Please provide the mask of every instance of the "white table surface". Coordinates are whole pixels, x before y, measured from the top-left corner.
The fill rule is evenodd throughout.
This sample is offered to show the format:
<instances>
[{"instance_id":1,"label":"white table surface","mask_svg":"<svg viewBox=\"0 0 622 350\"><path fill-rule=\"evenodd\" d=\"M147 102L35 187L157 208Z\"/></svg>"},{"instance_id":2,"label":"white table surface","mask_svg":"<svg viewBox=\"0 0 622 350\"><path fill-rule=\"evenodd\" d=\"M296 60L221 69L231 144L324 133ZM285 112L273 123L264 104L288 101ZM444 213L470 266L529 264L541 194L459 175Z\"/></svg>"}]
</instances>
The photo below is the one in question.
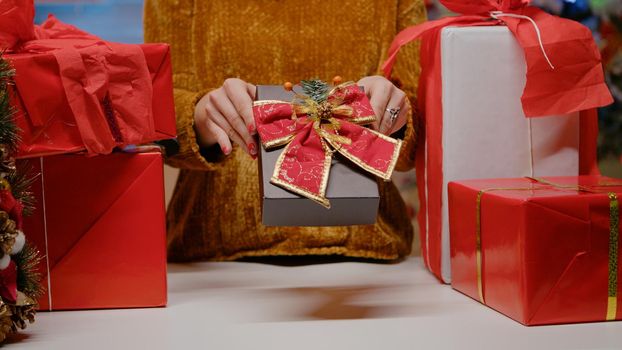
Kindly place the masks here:
<instances>
[{"instance_id":1,"label":"white table surface","mask_svg":"<svg viewBox=\"0 0 622 350\"><path fill-rule=\"evenodd\" d=\"M622 322L536 327L525 327L439 283L425 270L419 258L411 258L399 264L376 264L361 262L319 262L315 260L313 264L286 264L287 260L276 260L271 263L245 262L169 264L169 304L168 308L38 313L36 322L5 348L12 349L286 349L559 349L622 349Z\"/></svg>"}]
</instances>

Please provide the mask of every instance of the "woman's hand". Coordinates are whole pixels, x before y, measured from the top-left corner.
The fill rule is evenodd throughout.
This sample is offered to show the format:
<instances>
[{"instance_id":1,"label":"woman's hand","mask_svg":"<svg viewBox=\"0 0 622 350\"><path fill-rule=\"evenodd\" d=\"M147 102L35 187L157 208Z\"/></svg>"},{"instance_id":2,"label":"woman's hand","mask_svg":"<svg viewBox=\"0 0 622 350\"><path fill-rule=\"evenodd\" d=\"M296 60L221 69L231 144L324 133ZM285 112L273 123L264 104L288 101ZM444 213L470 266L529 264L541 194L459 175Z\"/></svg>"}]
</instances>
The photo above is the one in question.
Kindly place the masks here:
<instances>
[{"instance_id":1,"label":"woman's hand","mask_svg":"<svg viewBox=\"0 0 622 350\"><path fill-rule=\"evenodd\" d=\"M252 135L256 134L256 129L253 117L252 108L255 92L255 86L239 79L232 78L225 80L222 87L212 91L202 97L196 105L194 114L198 143L203 147L208 147L218 143L223 153L227 155L231 153L232 149L231 140L237 144L254 158L256 158L258 149L256 142Z\"/></svg>"},{"instance_id":2,"label":"woman's hand","mask_svg":"<svg viewBox=\"0 0 622 350\"><path fill-rule=\"evenodd\" d=\"M410 107L406 100L407 98L405 92L396 87L393 83L381 76L369 76L358 81L358 85L363 86L376 115L377 119L372 125L372 129L376 130L386 135L389 135L401 129L406 123L407 114Z\"/></svg>"}]
</instances>

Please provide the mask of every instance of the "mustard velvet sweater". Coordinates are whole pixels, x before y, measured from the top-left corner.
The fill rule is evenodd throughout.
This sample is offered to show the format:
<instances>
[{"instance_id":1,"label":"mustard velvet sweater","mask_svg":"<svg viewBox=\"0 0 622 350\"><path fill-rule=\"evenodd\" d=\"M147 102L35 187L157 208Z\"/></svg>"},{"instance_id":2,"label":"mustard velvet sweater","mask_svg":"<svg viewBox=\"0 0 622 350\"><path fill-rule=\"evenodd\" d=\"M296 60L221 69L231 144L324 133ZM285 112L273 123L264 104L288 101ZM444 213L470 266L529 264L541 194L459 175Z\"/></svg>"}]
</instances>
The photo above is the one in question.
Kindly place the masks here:
<instances>
[{"instance_id":1,"label":"mustard velvet sweater","mask_svg":"<svg viewBox=\"0 0 622 350\"><path fill-rule=\"evenodd\" d=\"M381 200L377 224L368 226L328 227L264 227L261 222L258 164L236 146L229 156L199 149L193 127L195 103L206 93L220 86L228 77L237 77L254 84L281 84L286 81L297 82L303 79L318 78L329 81L338 74L346 81L377 74L394 35L403 28L425 20L424 0L146 0L144 21L146 42L165 42L171 44L179 153L166 159L168 164L182 169L167 215L169 261L207 260L229 260L251 256L300 255L332 254L368 258L393 260L408 255L411 249L413 230L400 194L392 183L379 182ZM415 93L419 72L417 45L402 50L393 75L412 100ZM406 170L413 167L416 138L413 117L409 116L402 149L396 170Z\"/></svg>"}]
</instances>

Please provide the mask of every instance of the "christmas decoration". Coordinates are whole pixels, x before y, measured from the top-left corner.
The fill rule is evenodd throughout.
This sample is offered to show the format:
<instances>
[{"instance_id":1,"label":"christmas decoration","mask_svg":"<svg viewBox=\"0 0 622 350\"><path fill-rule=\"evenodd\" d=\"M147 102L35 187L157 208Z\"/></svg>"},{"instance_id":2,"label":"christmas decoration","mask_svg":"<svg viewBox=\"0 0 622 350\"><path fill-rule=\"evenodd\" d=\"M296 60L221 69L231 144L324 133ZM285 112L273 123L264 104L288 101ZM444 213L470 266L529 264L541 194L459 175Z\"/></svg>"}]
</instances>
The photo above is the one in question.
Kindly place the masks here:
<instances>
[{"instance_id":1,"label":"christmas decoration","mask_svg":"<svg viewBox=\"0 0 622 350\"><path fill-rule=\"evenodd\" d=\"M320 80L301 80L301 86L303 90L304 94L305 94L312 99L317 103L320 104L326 101L330 88L328 84Z\"/></svg>"},{"instance_id":2,"label":"christmas decoration","mask_svg":"<svg viewBox=\"0 0 622 350\"><path fill-rule=\"evenodd\" d=\"M31 212L34 204L31 194L28 189L33 180L16 169L14 156L19 140L19 131L14 122L15 111L10 102L10 85L12 85L14 72L9 62L4 59L0 51L0 342L4 341L9 335L25 328L29 323L33 323L37 304L35 300L42 293L41 278L36 268L41 258L39 252L27 243L24 234L21 230L22 220L22 214Z\"/></svg>"},{"instance_id":3,"label":"christmas decoration","mask_svg":"<svg viewBox=\"0 0 622 350\"><path fill-rule=\"evenodd\" d=\"M8 213L0 210L0 256L9 255L13 249L18 233L15 221L11 220Z\"/></svg>"}]
</instances>

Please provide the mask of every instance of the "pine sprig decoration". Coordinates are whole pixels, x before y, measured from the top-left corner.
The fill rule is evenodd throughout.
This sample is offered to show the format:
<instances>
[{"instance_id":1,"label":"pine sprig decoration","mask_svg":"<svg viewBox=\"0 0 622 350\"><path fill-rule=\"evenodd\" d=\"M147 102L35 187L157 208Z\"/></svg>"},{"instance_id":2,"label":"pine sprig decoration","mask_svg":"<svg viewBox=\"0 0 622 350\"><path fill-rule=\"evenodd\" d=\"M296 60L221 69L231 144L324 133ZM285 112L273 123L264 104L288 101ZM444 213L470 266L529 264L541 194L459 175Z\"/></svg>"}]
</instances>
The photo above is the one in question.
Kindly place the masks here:
<instances>
[{"instance_id":1,"label":"pine sprig decoration","mask_svg":"<svg viewBox=\"0 0 622 350\"><path fill-rule=\"evenodd\" d=\"M320 104L326 101L328 94L330 90L330 85L323 81L318 79L311 80L301 80L301 86L305 95L306 95L313 99L316 103Z\"/></svg>"},{"instance_id":2,"label":"pine sprig decoration","mask_svg":"<svg viewBox=\"0 0 622 350\"><path fill-rule=\"evenodd\" d=\"M0 51L0 84L5 85L10 83L15 74L14 70L8 61L1 57L4 55L4 51Z\"/></svg>"},{"instance_id":3,"label":"pine sprig decoration","mask_svg":"<svg viewBox=\"0 0 622 350\"><path fill-rule=\"evenodd\" d=\"M9 173L6 179L11 186L11 191L15 199L21 202L23 206L23 215L28 216L32 215L36 204L36 200L32 191L30 190L38 175L32 175L33 173L32 169L20 169L20 171L16 171Z\"/></svg>"},{"instance_id":4,"label":"pine sprig decoration","mask_svg":"<svg viewBox=\"0 0 622 350\"><path fill-rule=\"evenodd\" d=\"M12 258L16 265L17 269L17 283L21 291L28 295L33 299L37 299L44 294L44 289L41 284L42 277L37 268L43 257L37 249L27 242L19 253L12 256Z\"/></svg>"},{"instance_id":5,"label":"pine sprig decoration","mask_svg":"<svg viewBox=\"0 0 622 350\"><path fill-rule=\"evenodd\" d=\"M0 114L0 144L5 144L13 151L15 150L20 139L19 136L18 129L14 122L14 115L15 111L10 105L8 99L8 94L0 92Z\"/></svg>"}]
</instances>

